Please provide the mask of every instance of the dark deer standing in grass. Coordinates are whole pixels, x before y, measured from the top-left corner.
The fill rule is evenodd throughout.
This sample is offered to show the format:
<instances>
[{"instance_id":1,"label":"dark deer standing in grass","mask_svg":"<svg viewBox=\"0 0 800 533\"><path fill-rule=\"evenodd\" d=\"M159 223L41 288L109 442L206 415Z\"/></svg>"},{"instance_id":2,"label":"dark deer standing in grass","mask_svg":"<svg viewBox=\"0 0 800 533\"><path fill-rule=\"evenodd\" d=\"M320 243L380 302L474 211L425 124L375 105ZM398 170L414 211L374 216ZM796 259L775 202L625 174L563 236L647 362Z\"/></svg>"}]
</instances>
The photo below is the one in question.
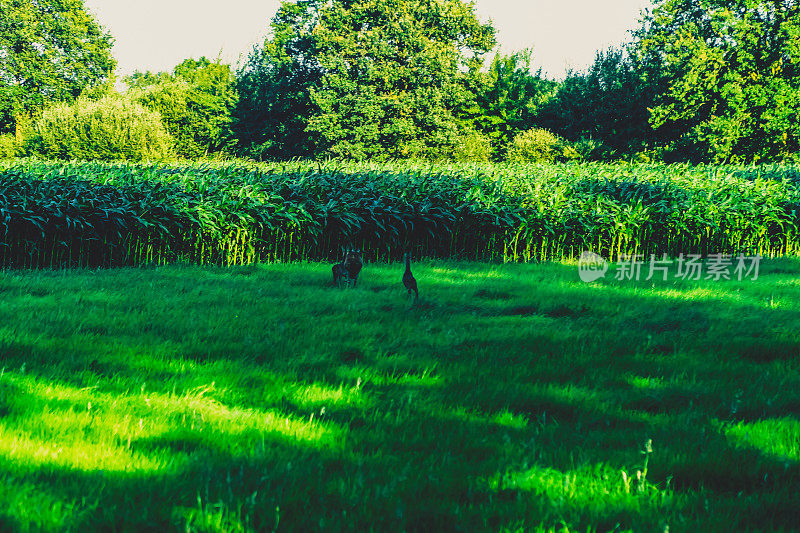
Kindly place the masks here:
<instances>
[{"instance_id":1,"label":"dark deer standing in grass","mask_svg":"<svg viewBox=\"0 0 800 533\"><path fill-rule=\"evenodd\" d=\"M402 280L405 287L408 290L408 294L411 295L412 291L415 293L415 301L419 300L418 299L418 293L417 282L412 273L410 267L410 254L406 253L404 257L405 263L405 271Z\"/></svg>"},{"instance_id":2,"label":"dark deer standing in grass","mask_svg":"<svg viewBox=\"0 0 800 533\"><path fill-rule=\"evenodd\" d=\"M362 268L362 263L359 250L348 249L345 253L344 259L341 263L335 264L332 268L334 284L339 285L343 282L348 285L351 280L354 287L356 286L357 278Z\"/></svg>"}]
</instances>

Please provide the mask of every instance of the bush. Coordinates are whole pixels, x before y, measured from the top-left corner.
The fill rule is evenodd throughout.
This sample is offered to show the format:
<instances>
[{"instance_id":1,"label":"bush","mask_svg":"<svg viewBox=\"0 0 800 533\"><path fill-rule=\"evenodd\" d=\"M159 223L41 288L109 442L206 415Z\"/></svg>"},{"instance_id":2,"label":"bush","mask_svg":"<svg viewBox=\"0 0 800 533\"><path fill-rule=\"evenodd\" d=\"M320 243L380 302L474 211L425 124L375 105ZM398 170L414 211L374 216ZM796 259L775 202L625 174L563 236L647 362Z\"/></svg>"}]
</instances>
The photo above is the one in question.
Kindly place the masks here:
<instances>
[{"instance_id":1,"label":"bush","mask_svg":"<svg viewBox=\"0 0 800 533\"><path fill-rule=\"evenodd\" d=\"M569 150L563 139L545 129L533 128L515 136L508 148L507 153L508 161L516 163L539 162L551 162L579 158L579 156L575 150Z\"/></svg>"},{"instance_id":2,"label":"bush","mask_svg":"<svg viewBox=\"0 0 800 533\"><path fill-rule=\"evenodd\" d=\"M476 131L472 131L459 135L452 152L452 159L457 162L489 162L491 154L491 144L488 136Z\"/></svg>"},{"instance_id":3,"label":"bush","mask_svg":"<svg viewBox=\"0 0 800 533\"><path fill-rule=\"evenodd\" d=\"M0 137L0 159L4 159L13 158L18 155L18 148L16 139L13 134L2 134Z\"/></svg>"},{"instance_id":4,"label":"bush","mask_svg":"<svg viewBox=\"0 0 800 533\"><path fill-rule=\"evenodd\" d=\"M22 134L22 152L26 155L52 159L79 160L157 160L174 157L172 137L167 133L161 121L160 115L121 95L110 95L95 101L82 97L71 105L60 104L46 109L38 119L28 126Z\"/></svg>"}]
</instances>

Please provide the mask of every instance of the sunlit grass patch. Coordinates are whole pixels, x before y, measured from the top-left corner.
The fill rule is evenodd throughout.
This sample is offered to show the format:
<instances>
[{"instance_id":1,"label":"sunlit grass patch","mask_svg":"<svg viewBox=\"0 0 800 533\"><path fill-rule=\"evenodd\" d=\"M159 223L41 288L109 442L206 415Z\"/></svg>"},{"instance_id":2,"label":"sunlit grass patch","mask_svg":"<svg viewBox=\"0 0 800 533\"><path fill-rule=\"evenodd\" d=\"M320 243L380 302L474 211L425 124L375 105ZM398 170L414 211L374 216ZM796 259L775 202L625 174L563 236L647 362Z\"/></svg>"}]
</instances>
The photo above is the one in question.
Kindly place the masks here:
<instances>
[{"instance_id":1,"label":"sunlit grass patch","mask_svg":"<svg viewBox=\"0 0 800 533\"><path fill-rule=\"evenodd\" d=\"M19 428L9 429L0 427L0 454L3 458L17 465L22 473L33 467L48 469L56 468L73 469L84 471L125 472L152 471L165 467L165 463L150 457L130 453L122 449L110 449L106 443L94 443L81 439L62 439L65 431L88 427L88 423L81 424L77 420L70 428L62 423L51 430L32 433ZM53 420L53 417L42 417L39 422L44 425Z\"/></svg>"},{"instance_id":2,"label":"sunlit grass patch","mask_svg":"<svg viewBox=\"0 0 800 533\"><path fill-rule=\"evenodd\" d=\"M800 421L796 418L784 418L782 419L768 419L750 422L740 422L724 428L725 435L736 445L747 447L752 447L774 459L785 462L787 467L800 462Z\"/></svg>"},{"instance_id":3,"label":"sunlit grass patch","mask_svg":"<svg viewBox=\"0 0 800 533\"><path fill-rule=\"evenodd\" d=\"M140 472L174 469L185 466L185 459L171 452L189 452L201 448L222 451L233 456L249 456L265 435L278 435L293 442L307 442L315 445L340 447L341 429L330 423L322 423L273 410L227 406L214 398L214 384L195 387L182 394L137 391L131 394L117 394L98 391L94 387L78 388L67 385L4 372L0 382L4 395L6 416L0 425L0 454L25 469L36 467L75 469L83 471ZM190 444L165 445L180 439ZM163 450L158 451L158 442L164 442ZM13 403L7 400L13 390Z\"/></svg>"}]
</instances>

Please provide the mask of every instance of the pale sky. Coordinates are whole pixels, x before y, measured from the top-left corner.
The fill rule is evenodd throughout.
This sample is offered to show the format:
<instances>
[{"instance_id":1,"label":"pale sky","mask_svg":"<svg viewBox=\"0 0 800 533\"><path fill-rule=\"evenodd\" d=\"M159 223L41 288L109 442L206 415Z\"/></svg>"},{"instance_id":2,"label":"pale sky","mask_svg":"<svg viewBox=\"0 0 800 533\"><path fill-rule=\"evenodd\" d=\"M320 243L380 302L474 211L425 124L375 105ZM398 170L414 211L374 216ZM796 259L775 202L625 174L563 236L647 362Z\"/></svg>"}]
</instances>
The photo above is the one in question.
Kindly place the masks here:
<instances>
[{"instance_id":1,"label":"pale sky","mask_svg":"<svg viewBox=\"0 0 800 533\"><path fill-rule=\"evenodd\" d=\"M125 76L136 70L169 71L184 59L205 56L213 59L220 56L224 62L234 64L256 44L262 43L267 34L268 24L280 5L280 0L118 0L85 0L85 4L115 39L113 53L118 62L118 74ZM502 51L506 53L532 47L534 52L534 71L540 67L551 78L561 79L569 66L581 71L591 64L597 51L630 39L629 31L637 26L641 10L651 5L651 0L478 0L474 2L481 21L492 19Z\"/></svg>"}]
</instances>

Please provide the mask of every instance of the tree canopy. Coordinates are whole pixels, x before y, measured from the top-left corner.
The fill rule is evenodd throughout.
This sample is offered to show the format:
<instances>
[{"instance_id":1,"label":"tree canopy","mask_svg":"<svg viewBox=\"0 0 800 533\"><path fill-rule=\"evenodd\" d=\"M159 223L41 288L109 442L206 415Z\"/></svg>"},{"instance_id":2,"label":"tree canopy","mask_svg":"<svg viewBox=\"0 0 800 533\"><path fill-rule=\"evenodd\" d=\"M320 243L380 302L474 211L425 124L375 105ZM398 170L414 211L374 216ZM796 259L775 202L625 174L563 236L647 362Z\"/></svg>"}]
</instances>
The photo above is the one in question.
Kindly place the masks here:
<instances>
[{"instance_id":1,"label":"tree canopy","mask_svg":"<svg viewBox=\"0 0 800 533\"><path fill-rule=\"evenodd\" d=\"M85 88L105 81L115 68L115 61L111 55L112 38L87 11L82 0L0 0L0 133L14 130L15 116L40 110L50 103L75 100Z\"/></svg>"},{"instance_id":2,"label":"tree canopy","mask_svg":"<svg viewBox=\"0 0 800 533\"><path fill-rule=\"evenodd\" d=\"M641 28L636 32L637 52L643 62L658 66L660 78L655 104L651 110L651 123L664 137L674 139L670 147L671 158L715 162L780 160L797 152L800 145L800 9L796 0L662 0L644 19Z\"/></svg>"},{"instance_id":3,"label":"tree canopy","mask_svg":"<svg viewBox=\"0 0 800 533\"><path fill-rule=\"evenodd\" d=\"M478 20L473 3L463 0L284 0L270 23L268 36L236 71L218 61L186 59L170 73L138 72L125 79L132 99L159 113L180 157L193 158L222 152L258 159L307 158L497 160L525 151L527 159L558 152L560 158L652 160L729 163L800 161L800 0L654 0L625 46L598 52L594 63L585 72L571 72L559 83L534 70L532 50L496 55L487 66L483 59L496 46L493 26ZM54 105L73 102L80 94L91 101L112 93L111 37L86 10L83 0L0 0L0 156L11 157L22 153L21 131Z\"/></svg>"},{"instance_id":4,"label":"tree canopy","mask_svg":"<svg viewBox=\"0 0 800 533\"><path fill-rule=\"evenodd\" d=\"M655 142L653 130L649 122L648 107L652 105L655 89L649 66L639 61L623 48L613 48L596 54L595 62L584 72L569 72L565 80L559 85L555 96L542 106L535 120L543 126L573 141L582 139L595 141L600 144L599 150L607 157L616 157L636 152Z\"/></svg>"},{"instance_id":5,"label":"tree canopy","mask_svg":"<svg viewBox=\"0 0 800 533\"><path fill-rule=\"evenodd\" d=\"M555 81L544 79L540 70L534 74L532 70L533 54L532 48L508 55L497 54L482 78L483 83L476 90L478 107L475 121L477 128L488 136L495 149L494 155L496 159L500 158L517 134L532 127L544 104L551 100L559 85Z\"/></svg>"},{"instance_id":6,"label":"tree canopy","mask_svg":"<svg viewBox=\"0 0 800 533\"><path fill-rule=\"evenodd\" d=\"M435 157L457 143L460 134L470 133L470 125L459 119L460 110L474 101L475 95L468 88L468 77L476 75L483 55L494 46L494 28L478 21L472 5L456 0L303 0L283 3L272 22L272 35L261 48L255 50L240 73L240 103L238 126L241 136L265 156L324 154L349 158Z\"/></svg>"},{"instance_id":7,"label":"tree canopy","mask_svg":"<svg viewBox=\"0 0 800 533\"><path fill-rule=\"evenodd\" d=\"M233 142L231 130L231 113L236 101L233 77L229 66L202 56L199 60L186 59L174 68L172 73L137 72L124 79L135 99L150 109L159 112L167 130L176 139L176 150L179 156L190 158L200 157L229 150Z\"/></svg>"}]
</instances>

